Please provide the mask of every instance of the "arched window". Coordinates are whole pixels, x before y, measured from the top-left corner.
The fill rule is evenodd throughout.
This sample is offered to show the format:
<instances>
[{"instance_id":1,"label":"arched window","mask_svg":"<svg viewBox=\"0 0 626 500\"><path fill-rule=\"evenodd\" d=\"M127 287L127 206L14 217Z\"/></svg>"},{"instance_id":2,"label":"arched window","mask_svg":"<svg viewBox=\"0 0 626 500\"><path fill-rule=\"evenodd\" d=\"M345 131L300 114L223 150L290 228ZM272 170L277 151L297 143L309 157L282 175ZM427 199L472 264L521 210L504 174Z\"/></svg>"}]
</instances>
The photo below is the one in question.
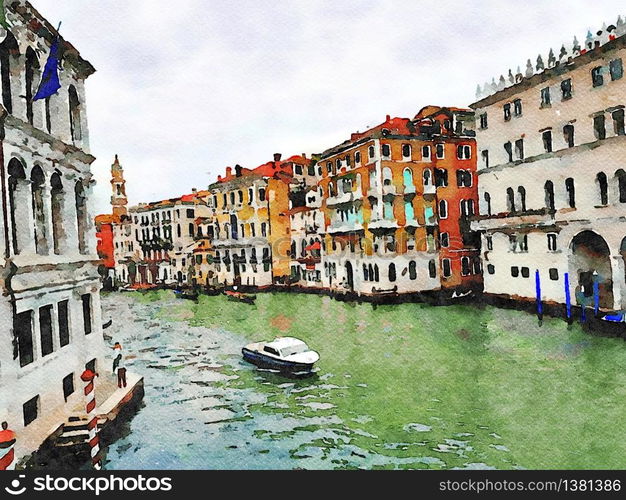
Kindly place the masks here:
<instances>
[{"instance_id":1,"label":"arched window","mask_svg":"<svg viewBox=\"0 0 626 500\"><path fill-rule=\"evenodd\" d=\"M45 177L43 171L40 166L35 166L31 172L32 200L32 206L35 235L35 248L38 255L47 255L49 250L48 243L47 224L44 205L44 197Z\"/></svg>"},{"instance_id":2,"label":"arched window","mask_svg":"<svg viewBox=\"0 0 626 500\"><path fill-rule=\"evenodd\" d=\"M519 185L518 190L519 200L520 210L523 212L527 211L526 210L526 191L524 187Z\"/></svg>"},{"instance_id":3,"label":"arched window","mask_svg":"<svg viewBox=\"0 0 626 500\"><path fill-rule=\"evenodd\" d=\"M69 97L69 108L70 124L71 136L73 141L80 141L82 138L81 111L81 106L79 97L76 88L71 84L68 91Z\"/></svg>"},{"instance_id":4,"label":"arched window","mask_svg":"<svg viewBox=\"0 0 626 500\"><path fill-rule=\"evenodd\" d=\"M26 178L24 167L18 159L12 158L8 165L9 181L8 179L11 235L13 250L14 254L19 254L31 245L32 232L28 222L30 218L28 213L30 204L29 183Z\"/></svg>"},{"instance_id":5,"label":"arched window","mask_svg":"<svg viewBox=\"0 0 626 500\"><path fill-rule=\"evenodd\" d=\"M363 264L363 273L364 281L369 281L369 273L368 266L365 264Z\"/></svg>"},{"instance_id":6,"label":"arched window","mask_svg":"<svg viewBox=\"0 0 626 500\"><path fill-rule=\"evenodd\" d=\"M441 200L439 203L439 218L442 219L446 219L448 216L448 202L445 200Z\"/></svg>"},{"instance_id":7,"label":"arched window","mask_svg":"<svg viewBox=\"0 0 626 500\"><path fill-rule=\"evenodd\" d=\"M515 212L515 195L513 189L509 187L507 190L507 211L510 212Z\"/></svg>"},{"instance_id":8,"label":"arched window","mask_svg":"<svg viewBox=\"0 0 626 500\"><path fill-rule=\"evenodd\" d=\"M32 126L34 122L33 104L33 100L36 90L33 86L37 85L39 70L39 61L34 50L29 47L26 51L25 72L26 96L26 106L27 120Z\"/></svg>"},{"instance_id":9,"label":"arched window","mask_svg":"<svg viewBox=\"0 0 626 500\"><path fill-rule=\"evenodd\" d=\"M5 39L0 45L0 80L2 88L2 103L9 114L13 113L12 102L11 79L11 65L19 55L19 50L17 42L11 32L7 32L7 35Z\"/></svg>"},{"instance_id":10,"label":"arched window","mask_svg":"<svg viewBox=\"0 0 626 500\"><path fill-rule=\"evenodd\" d=\"M328 196L330 197L334 197L335 195L335 191L333 182L331 181L328 186Z\"/></svg>"},{"instance_id":11,"label":"arched window","mask_svg":"<svg viewBox=\"0 0 626 500\"><path fill-rule=\"evenodd\" d=\"M432 185L432 174L430 170L429 169L425 169L423 173L423 182L424 186L428 186Z\"/></svg>"},{"instance_id":12,"label":"arched window","mask_svg":"<svg viewBox=\"0 0 626 500\"><path fill-rule=\"evenodd\" d=\"M617 183L617 190L618 198L620 203L626 203L626 172L622 169L616 170L615 176Z\"/></svg>"},{"instance_id":13,"label":"arched window","mask_svg":"<svg viewBox=\"0 0 626 500\"><path fill-rule=\"evenodd\" d=\"M390 168L389 167L385 167L382 172L383 176L383 184L384 186L388 186L392 185L392 172Z\"/></svg>"},{"instance_id":14,"label":"arched window","mask_svg":"<svg viewBox=\"0 0 626 500\"><path fill-rule=\"evenodd\" d=\"M555 203L554 186L552 181L548 180L544 185L545 205L549 210L554 211L555 209Z\"/></svg>"},{"instance_id":15,"label":"arched window","mask_svg":"<svg viewBox=\"0 0 626 500\"><path fill-rule=\"evenodd\" d=\"M63 224L63 215L65 201L62 181L61 176L57 171L51 177L51 207L53 248L54 254L59 255L66 250L65 245L66 244L65 235L66 235Z\"/></svg>"},{"instance_id":16,"label":"arched window","mask_svg":"<svg viewBox=\"0 0 626 500\"><path fill-rule=\"evenodd\" d=\"M394 263L390 263L389 266L388 271L389 281L391 282L395 282L396 280L396 267Z\"/></svg>"},{"instance_id":17,"label":"arched window","mask_svg":"<svg viewBox=\"0 0 626 500\"><path fill-rule=\"evenodd\" d=\"M567 178L565 182L566 193L567 195L568 204L570 208L575 208L576 205L575 200L575 186L574 179L572 178Z\"/></svg>"},{"instance_id":18,"label":"arched window","mask_svg":"<svg viewBox=\"0 0 626 500\"><path fill-rule=\"evenodd\" d=\"M469 257L465 256L461 258L462 274L464 276L471 274L471 268L470 261Z\"/></svg>"},{"instance_id":19,"label":"arched window","mask_svg":"<svg viewBox=\"0 0 626 500\"><path fill-rule=\"evenodd\" d=\"M414 192L413 171L409 168L405 168L403 174L404 191L405 193L410 192Z\"/></svg>"},{"instance_id":20,"label":"arched window","mask_svg":"<svg viewBox=\"0 0 626 500\"><path fill-rule=\"evenodd\" d=\"M380 280L379 269L378 264L375 264L374 267L374 274L373 272L374 277L374 281L379 282Z\"/></svg>"},{"instance_id":21,"label":"arched window","mask_svg":"<svg viewBox=\"0 0 626 500\"><path fill-rule=\"evenodd\" d=\"M486 215L490 216L492 215L491 198L490 193L486 192L484 194L485 209Z\"/></svg>"},{"instance_id":22,"label":"arched window","mask_svg":"<svg viewBox=\"0 0 626 500\"><path fill-rule=\"evenodd\" d=\"M408 270L409 268L409 277L412 281L413 280L417 279L417 265L415 261L411 261L410 260Z\"/></svg>"},{"instance_id":23,"label":"arched window","mask_svg":"<svg viewBox=\"0 0 626 500\"><path fill-rule=\"evenodd\" d=\"M262 189L259 189L259 200L262 202L266 201L266 191L264 188L260 188Z\"/></svg>"},{"instance_id":24,"label":"arched window","mask_svg":"<svg viewBox=\"0 0 626 500\"><path fill-rule=\"evenodd\" d=\"M608 205L608 182L606 174L603 172L599 172L596 177L596 181L598 186L600 203L602 205Z\"/></svg>"},{"instance_id":25,"label":"arched window","mask_svg":"<svg viewBox=\"0 0 626 500\"><path fill-rule=\"evenodd\" d=\"M86 199L83 183L80 180L75 183L75 200L76 216L78 232L78 249L81 254L87 254L88 252L87 236L88 218Z\"/></svg>"}]
</instances>

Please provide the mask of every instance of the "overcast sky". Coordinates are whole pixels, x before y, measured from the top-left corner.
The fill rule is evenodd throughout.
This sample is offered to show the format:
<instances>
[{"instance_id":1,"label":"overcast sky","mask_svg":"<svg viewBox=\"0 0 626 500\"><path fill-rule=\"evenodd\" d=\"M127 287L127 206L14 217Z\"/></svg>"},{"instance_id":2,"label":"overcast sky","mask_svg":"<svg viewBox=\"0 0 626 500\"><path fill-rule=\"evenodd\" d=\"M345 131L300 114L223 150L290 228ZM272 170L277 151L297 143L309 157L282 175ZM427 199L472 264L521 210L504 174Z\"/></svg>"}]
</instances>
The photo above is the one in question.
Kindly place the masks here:
<instances>
[{"instance_id":1,"label":"overcast sky","mask_svg":"<svg viewBox=\"0 0 626 500\"><path fill-rule=\"evenodd\" d=\"M597 31L604 22L615 23L619 13L626 14L626 5L616 0L507 1L503 0L460 1L389 0L385 1L309 0L283 2L255 0L30 0L53 25L63 20L61 32L98 70L87 82L87 101L92 153L98 158L93 167L97 180L98 211L109 212L109 167L116 152L124 166L131 203L168 198L206 187L228 164L254 167L271 159L273 153L294 154L319 152L346 140L350 133L382 122L387 115L412 117L426 104L466 106L473 102L476 85L521 65L554 47L556 54L562 43L571 43L575 34L582 43L588 28Z\"/></svg>"}]
</instances>

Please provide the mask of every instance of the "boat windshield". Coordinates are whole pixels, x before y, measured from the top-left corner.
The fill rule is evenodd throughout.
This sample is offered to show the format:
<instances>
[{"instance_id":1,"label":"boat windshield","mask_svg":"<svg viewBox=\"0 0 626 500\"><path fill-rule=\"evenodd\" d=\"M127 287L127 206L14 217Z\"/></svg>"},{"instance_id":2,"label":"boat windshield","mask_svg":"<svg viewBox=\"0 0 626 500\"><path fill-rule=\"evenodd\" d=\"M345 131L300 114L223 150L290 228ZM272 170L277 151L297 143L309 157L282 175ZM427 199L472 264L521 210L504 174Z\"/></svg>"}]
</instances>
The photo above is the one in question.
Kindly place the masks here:
<instances>
[{"instance_id":1,"label":"boat windshield","mask_svg":"<svg viewBox=\"0 0 626 500\"><path fill-rule=\"evenodd\" d=\"M298 354L305 352L309 350L306 344L302 343L302 344L293 345L285 347L280 350L281 357L286 357Z\"/></svg>"}]
</instances>

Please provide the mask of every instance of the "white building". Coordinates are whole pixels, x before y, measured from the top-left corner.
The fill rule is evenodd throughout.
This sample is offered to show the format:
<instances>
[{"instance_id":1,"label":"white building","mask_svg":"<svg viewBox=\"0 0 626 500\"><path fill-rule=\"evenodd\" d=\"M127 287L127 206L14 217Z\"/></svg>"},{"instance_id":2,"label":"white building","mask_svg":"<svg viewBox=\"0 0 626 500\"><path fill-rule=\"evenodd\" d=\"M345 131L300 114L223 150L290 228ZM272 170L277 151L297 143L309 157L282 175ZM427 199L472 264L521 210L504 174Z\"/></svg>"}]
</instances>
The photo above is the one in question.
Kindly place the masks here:
<instances>
[{"instance_id":1,"label":"white building","mask_svg":"<svg viewBox=\"0 0 626 500\"><path fill-rule=\"evenodd\" d=\"M89 145L84 82L95 70L70 43L61 38L62 69L60 73L61 87L58 93L45 100L33 101L50 48L58 33L27 1L5 2L9 28L0 39L0 74L2 117L0 123L2 142L0 165L2 216L0 220L0 343L0 413L19 437L16 449L18 458L34 450L54 427L64 422L67 412L83 399L80 377L86 365L103 372L103 343L96 247L92 205L93 180L90 166L95 158L89 154Z\"/></svg>"},{"instance_id":2,"label":"white building","mask_svg":"<svg viewBox=\"0 0 626 500\"><path fill-rule=\"evenodd\" d=\"M593 305L594 285L599 291L599 307L609 310L626 308L624 257L626 252L626 134L624 120L626 93L623 62L626 58L626 26L620 21L594 37L589 34L584 44L551 51L549 57L540 57L535 65L528 61L526 71L479 90L479 101L472 105L476 112L479 156L480 216L472 226L483 233L482 240L485 293L499 297L527 300L536 299L538 271L541 298L550 303L565 304L569 295L572 304L584 302Z\"/></svg>"}]
</instances>

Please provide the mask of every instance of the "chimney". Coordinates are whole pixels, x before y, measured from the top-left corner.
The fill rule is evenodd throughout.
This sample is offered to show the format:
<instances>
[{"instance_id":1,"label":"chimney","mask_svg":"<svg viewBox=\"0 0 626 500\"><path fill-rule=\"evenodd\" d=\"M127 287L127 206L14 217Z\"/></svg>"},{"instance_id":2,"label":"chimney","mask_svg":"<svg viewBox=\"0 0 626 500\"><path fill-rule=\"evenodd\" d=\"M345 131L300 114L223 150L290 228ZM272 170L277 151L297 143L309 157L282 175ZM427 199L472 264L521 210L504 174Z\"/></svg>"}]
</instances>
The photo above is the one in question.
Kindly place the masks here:
<instances>
[{"instance_id":1,"label":"chimney","mask_svg":"<svg viewBox=\"0 0 626 500\"><path fill-rule=\"evenodd\" d=\"M197 194L197 188L192 188L192 194L195 194L193 195Z\"/></svg>"},{"instance_id":2,"label":"chimney","mask_svg":"<svg viewBox=\"0 0 626 500\"><path fill-rule=\"evenodd\" d=\"M275 153L274 156L274 162L280 162L282 157L282 154L278 153Z\"/></svg>"},{"instance_id":3,"label":"chimney","mask_svg":"<svg viewBox=\"0 0 626 500\"><path fill-rule=\"evenodd\" d=\"M388 123L391 119L390 115L386 115L386 120Z\"/></svg>"},{"instance_id":4,"label":"chimney","mask_svg":"<svg viewBox=\"0 0 626 500\"><path fill-rule=\"evenodd\" d=\"M236 177L241 177L242 175L242 167L240 165L236 165L235 167Z\"/></svg>"},{"instance_id":5,"label":"chimney","mask_svg":"<svg viewBox=\"0 0 626 500\"><path fill-rule=\"evenodd\" d=\"M302 155L301 156L305 159L307 159L307 157L306 153L302 153Z\"/></svg>"},{"instance_id":6,"label":"chimney","mask_svg":"<svg viewBox=\"0 0 626 500\"><path fill-rule=\"evenodd\" d=\"M226 167L226 176L229 177L232 175L232 168L230 167Z\"/></svg>"},{"instance_id":7,"label":"chimney","mask_svg":"<svg viewBox=\"0 0 626 500\"><path fill-rule=\"evenodd\" d=\"M220 181L222 180L222 176L220 175L218 175L217 180Z\"/></svg>"}]
</instances>

